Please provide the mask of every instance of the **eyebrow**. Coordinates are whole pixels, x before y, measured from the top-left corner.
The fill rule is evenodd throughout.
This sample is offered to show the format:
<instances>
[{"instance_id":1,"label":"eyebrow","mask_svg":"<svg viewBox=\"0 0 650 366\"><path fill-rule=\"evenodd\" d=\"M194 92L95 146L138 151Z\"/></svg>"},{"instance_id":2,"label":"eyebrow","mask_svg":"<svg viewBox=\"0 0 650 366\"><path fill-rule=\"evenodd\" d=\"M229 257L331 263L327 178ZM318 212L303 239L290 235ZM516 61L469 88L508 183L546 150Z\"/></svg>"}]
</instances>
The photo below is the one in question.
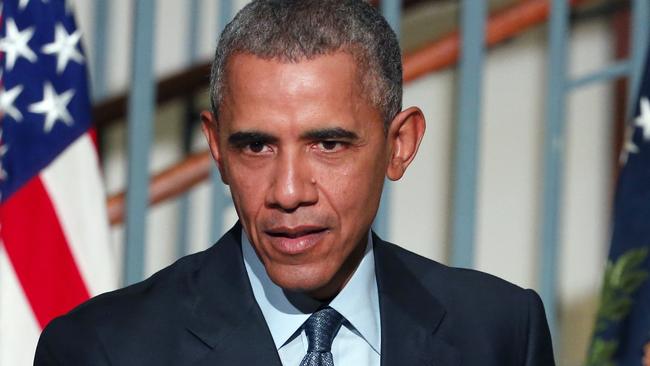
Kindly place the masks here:
<instances>
[{"instance_id":1,"label":"eyebrow","mask_svg":"<svg viewBox=\"0 0 650 366\"><path fill-rule=\"evenodd\" d=\"M231 134L228 138L228 143L232 146L244 146L248 144L255 143L273 143L278 141L277 137L263 132L255 131L241 131Z\"/></svg>"},{"instance_id":2,"label":"eyebrow","mask_svg":"<svg viewBox=\"0 0 650 366\"><path fill-rule=\"evenodd\" d=\"M258 131L240 131L232 134L228 137L228 143L232 146L239 147L254 143L275 143L279 140L277 137L267 133ZM351 131L338 127L334 128L327 128L311 130L306 132L301 135L301 138L307 140L331 140L336 139L353 141L359 138L357 134Z\"/></svg>"},{"instance_id":3,"label":"eyebrow","mask_svg":"<svg viewBox=\"0 0 650 366\"><path fill-rule=\"evenodd\" d=\"M308 131L301 135L302 139L317 140L337 139L350 140L356 140L359 138L357 134L351 131L338 127L336 128L329 128L319 129Z\"/></svg>"}]
</instances>

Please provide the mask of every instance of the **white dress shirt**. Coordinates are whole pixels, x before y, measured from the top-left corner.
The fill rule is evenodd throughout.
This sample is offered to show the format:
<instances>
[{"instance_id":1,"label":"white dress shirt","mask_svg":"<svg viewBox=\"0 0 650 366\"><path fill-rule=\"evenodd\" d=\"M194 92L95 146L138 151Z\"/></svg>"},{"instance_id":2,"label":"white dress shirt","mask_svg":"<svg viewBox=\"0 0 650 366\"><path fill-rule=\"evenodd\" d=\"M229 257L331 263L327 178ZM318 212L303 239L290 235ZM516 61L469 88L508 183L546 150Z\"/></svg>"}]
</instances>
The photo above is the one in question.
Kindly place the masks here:
<instances>
[{"instance_id":1,"label":"white dress shirt","mask_svg":"<svg viewBox=\"0 0 650 366\"><path fill-rule=\"evenodd\" d=\"M369 233L365 253L358 267L348 282L338 295L328 305L338 311L346 320L333 341L332 351L335 366L357 366L361 365L380 366L380 356L381 334L379 305L372 238ZM256 254L244 231L242 231L242 248L244 261L255 299L260 307L268 326L279 354L283 366L298 366L308 351L308 341L302 326L311 313L299 310L295 305L297 300L306 305L299 308L316 308L319 304L314 300L305 298L289 300L284 291L270 280L261 261Z\"/></svg>"}]
</instances>

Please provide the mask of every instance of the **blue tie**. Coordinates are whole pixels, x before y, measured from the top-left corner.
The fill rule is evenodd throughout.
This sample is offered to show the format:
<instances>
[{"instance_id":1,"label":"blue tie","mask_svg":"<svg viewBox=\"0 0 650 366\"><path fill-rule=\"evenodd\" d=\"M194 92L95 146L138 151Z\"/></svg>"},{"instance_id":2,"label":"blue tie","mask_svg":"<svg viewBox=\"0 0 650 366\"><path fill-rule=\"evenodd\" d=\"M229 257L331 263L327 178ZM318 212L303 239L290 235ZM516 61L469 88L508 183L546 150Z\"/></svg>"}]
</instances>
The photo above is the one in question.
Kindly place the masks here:
<instances>
[{"instance_id":1,"label":"blue tie","mask_svg":"<svg viewBox=\"0 0 650 366\"><path fill-rule=\"evenodd\" d=\"M334 366L333 357L331 351L332 342L344 320L343 316L331 307L326 307L312 314L305 323L304 327L306 335L308 339L308 352L301 362L300 366Z\"/></svg>"}]
</instances>

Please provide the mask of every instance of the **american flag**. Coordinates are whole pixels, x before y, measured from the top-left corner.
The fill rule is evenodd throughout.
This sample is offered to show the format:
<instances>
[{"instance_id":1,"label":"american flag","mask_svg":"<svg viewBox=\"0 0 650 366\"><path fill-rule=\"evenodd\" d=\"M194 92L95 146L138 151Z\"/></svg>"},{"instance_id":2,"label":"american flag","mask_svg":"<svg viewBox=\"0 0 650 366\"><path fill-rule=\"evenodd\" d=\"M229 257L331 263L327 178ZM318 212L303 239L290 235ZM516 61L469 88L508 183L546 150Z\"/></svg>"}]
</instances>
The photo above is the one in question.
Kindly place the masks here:
<instances>
[{"instance_id":1,"label":"american flag","mask_svg":"<svg viewBox=\"0 0 650 366\"><path fill-rule=\"evenodd\" d=\"M91 296L115 288L117 283L109 240L109 230L90 108L85 57L81 45L81 33L76 28L70 4L63 0L1 0L0 5L0 365L27 365L32 363L33 355L40 331L54 317L64 313Z\"/></svg>"},{"instance_id":2,"label":"american flag","mask_svg":"<svg viewBox=\"0 0 650 366\"><path fill-rule=\"evenodd\" d=\"M594 365L641 366L645 351L647 353L644 365L650 363L650 53L646 63L640 90L634 106L635 110L629 127L622 157L623 166L619 178L614 207L614 220L612 240L607 267L605 273L600 307L597 318L595 335L587 364Z\"/></svg>"}]
</instances>

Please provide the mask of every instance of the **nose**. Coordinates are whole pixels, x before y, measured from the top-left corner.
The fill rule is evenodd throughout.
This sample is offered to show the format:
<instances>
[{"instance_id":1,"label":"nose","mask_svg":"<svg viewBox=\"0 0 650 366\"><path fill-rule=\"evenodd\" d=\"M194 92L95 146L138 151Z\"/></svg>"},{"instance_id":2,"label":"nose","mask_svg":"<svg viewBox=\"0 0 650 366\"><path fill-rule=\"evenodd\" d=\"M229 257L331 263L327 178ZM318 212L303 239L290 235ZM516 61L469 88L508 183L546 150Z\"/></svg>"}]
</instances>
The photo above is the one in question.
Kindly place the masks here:
<instances>
[{"instance_id":1,"label":"nose","mask_svg":"<svg viewBox=\"0 0 650 366\"><path fill-rule=\"evenodd\" d=\"M315 204L318 199L318 191L316 182L313 178L313 173L307 158L299 153L283 152L277 158L272 177L272 184L267 196L267 204L271 207L280 209L286 212L292 212L302 206L307 206Z\"/></svg>"}]
</instances>

